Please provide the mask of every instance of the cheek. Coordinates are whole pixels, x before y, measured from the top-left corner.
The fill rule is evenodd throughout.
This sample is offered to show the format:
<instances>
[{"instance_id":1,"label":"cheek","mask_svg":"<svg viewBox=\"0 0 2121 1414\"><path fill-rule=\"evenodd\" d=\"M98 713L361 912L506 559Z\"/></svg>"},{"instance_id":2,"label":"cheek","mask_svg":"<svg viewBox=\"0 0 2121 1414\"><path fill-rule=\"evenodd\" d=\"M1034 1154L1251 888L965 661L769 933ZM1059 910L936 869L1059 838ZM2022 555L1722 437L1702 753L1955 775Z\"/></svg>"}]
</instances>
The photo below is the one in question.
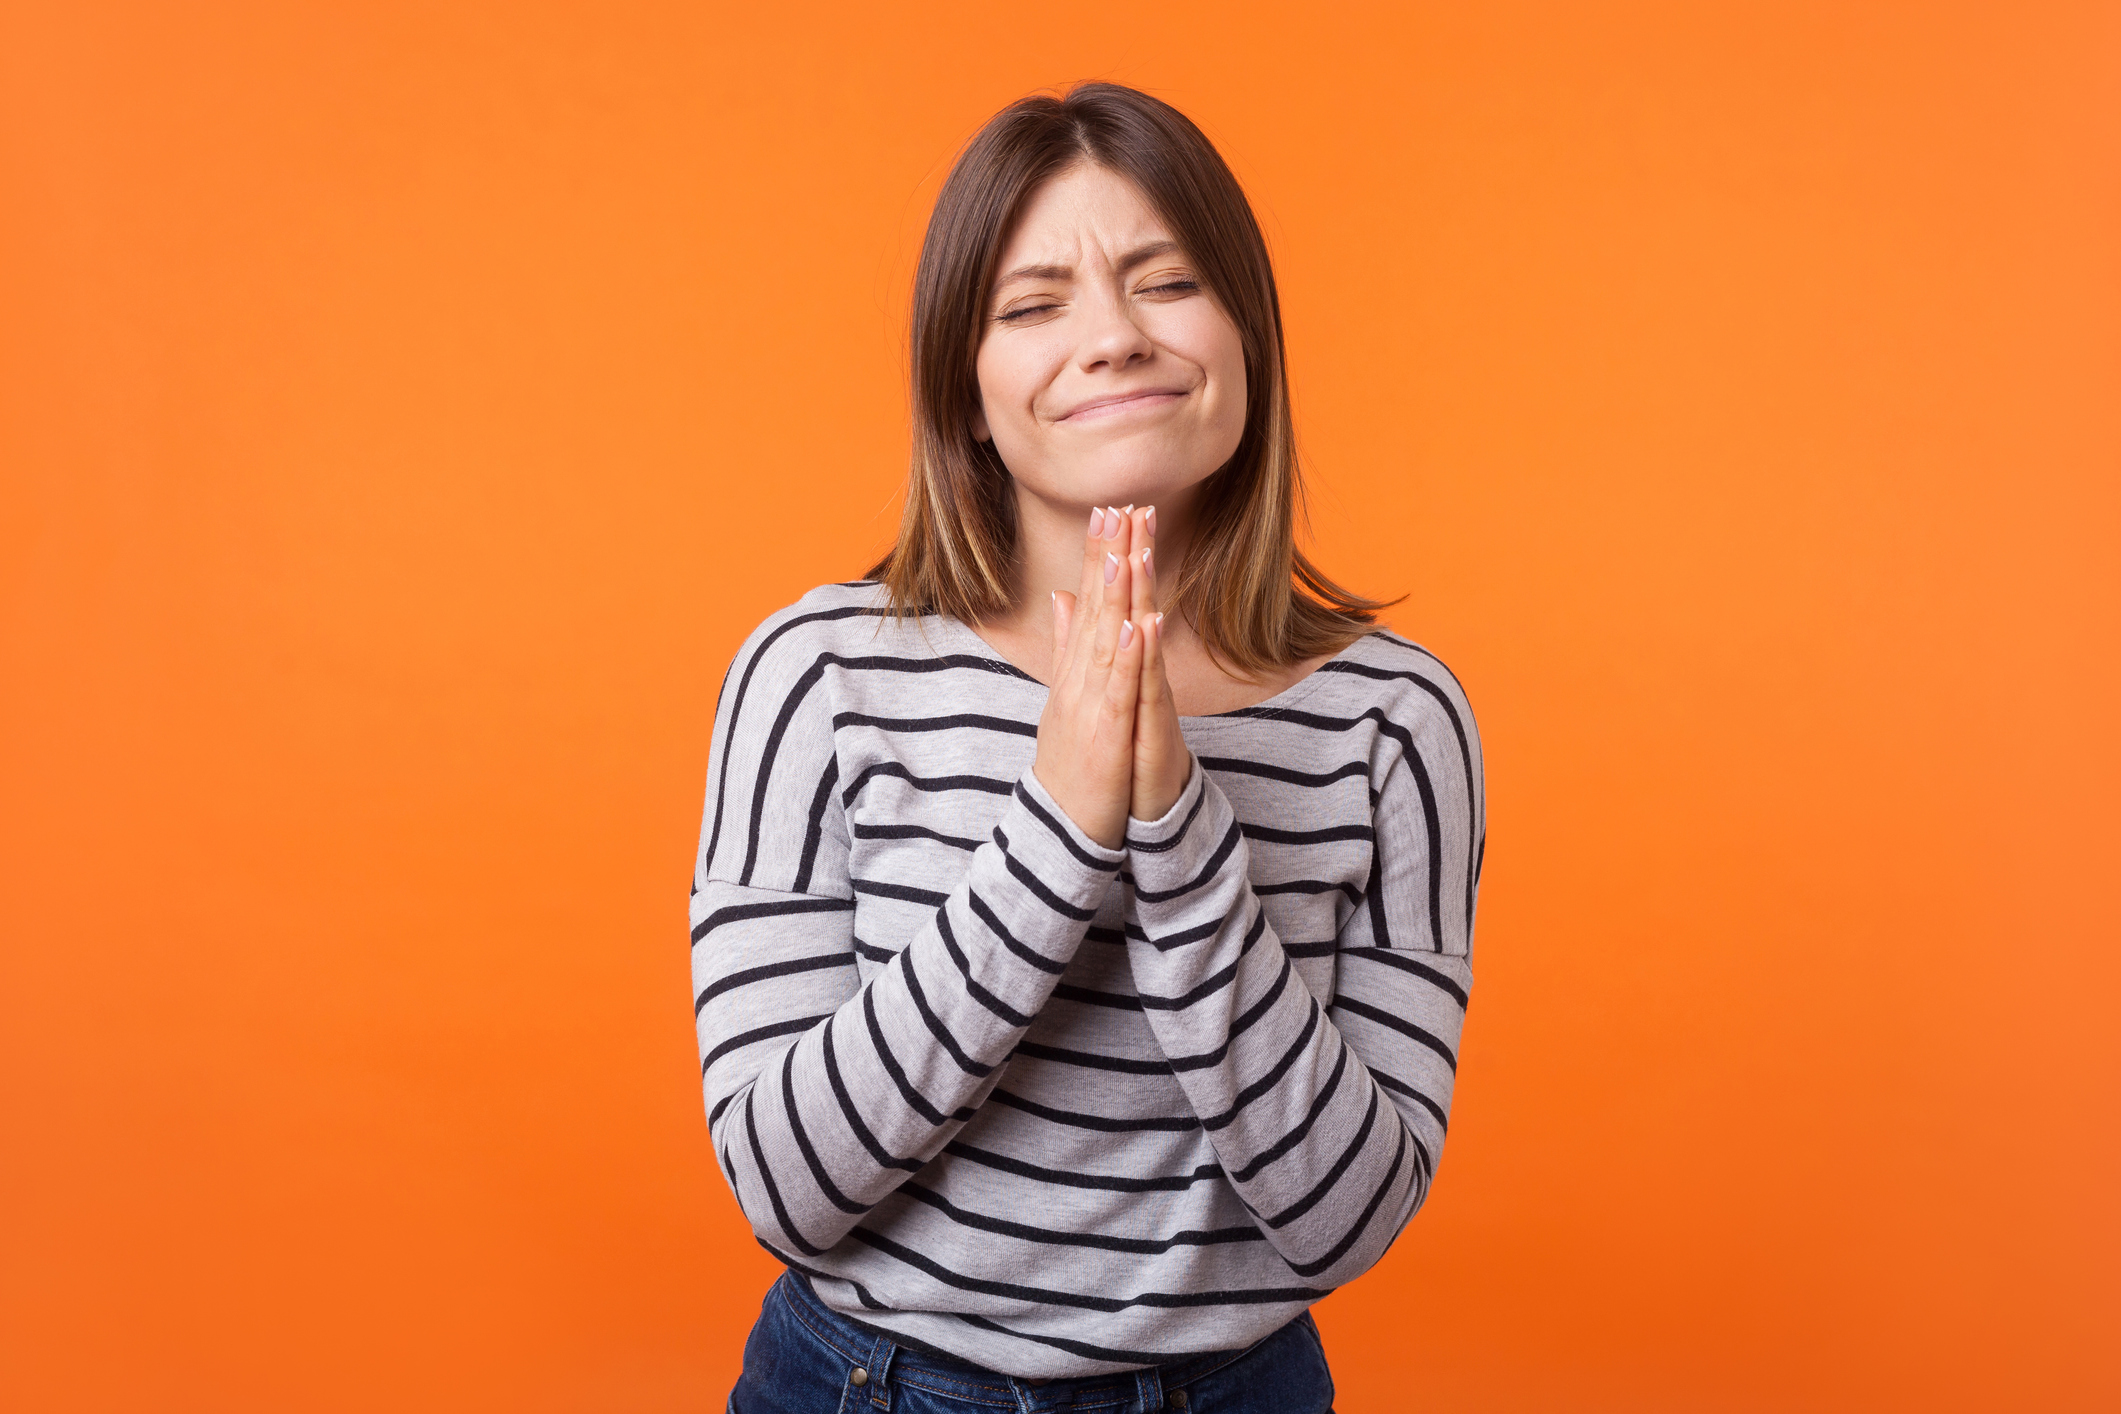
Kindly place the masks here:
<instances>
[{"instance_id":1,"label":"cheek","mask_svg":"<svg viewBox=\"0 0 2121 1414\"><path fill-rule=\"evenodd\" d=\"M1049 380L1049 357L1036 340L1017 338L997 338L984 341L974 362L982 404L990 422L1021 424L1032 420L1032 407L1038 393Z\"/></svg>"}]
</instances>

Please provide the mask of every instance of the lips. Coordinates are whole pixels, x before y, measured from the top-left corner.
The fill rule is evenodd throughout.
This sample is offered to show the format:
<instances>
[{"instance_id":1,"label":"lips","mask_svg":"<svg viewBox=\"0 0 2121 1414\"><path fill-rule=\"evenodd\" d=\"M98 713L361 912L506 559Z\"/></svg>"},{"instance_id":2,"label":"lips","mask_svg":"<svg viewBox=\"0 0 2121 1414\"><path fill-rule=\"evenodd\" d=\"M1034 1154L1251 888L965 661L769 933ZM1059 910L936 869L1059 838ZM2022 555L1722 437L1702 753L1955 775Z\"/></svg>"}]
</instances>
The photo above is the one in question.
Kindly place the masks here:
<instances>
[{"instance_id":1,"label":"lips","mask_svg":"<svg viewBox=\"0 0 2121 1414\"><path fill-rule=\"evenodd\" d=\"M1084 402L1069 410L1060 420L1065 421L1090 421L1109 416L1118 415L1138 408L1161 405L1186 394L1188 390L1181 388L1148 388L1114 394Z\"/></svg>"}]
</instances>

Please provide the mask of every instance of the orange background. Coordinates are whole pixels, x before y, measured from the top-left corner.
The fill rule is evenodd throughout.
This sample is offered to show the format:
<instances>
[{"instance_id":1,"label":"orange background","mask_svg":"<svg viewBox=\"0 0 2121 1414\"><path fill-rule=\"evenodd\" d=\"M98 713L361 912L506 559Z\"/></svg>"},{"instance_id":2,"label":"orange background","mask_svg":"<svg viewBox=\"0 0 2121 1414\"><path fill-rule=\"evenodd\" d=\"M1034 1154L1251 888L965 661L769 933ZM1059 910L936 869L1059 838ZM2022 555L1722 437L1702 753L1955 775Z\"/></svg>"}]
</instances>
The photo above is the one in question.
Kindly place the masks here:
<instances>
[{"instance_id":1,"label":"orange background","mask_svg":"<svg viewBox=\"0 0 2121 1414\"><path fill-rule=\"evenodd\" d=\"M2121 1042L2115 813L2121 757L2121 9L2112 4L1275 5L795 7L612 3L16 4L0 17L0 1064L0 1403L12 1411L719 1410L769 1271L713 1168L696 1085L683 912L719 674L749 626L814 583L856 573L889 537L904 452L902 321L922 219L955 147L997 106L1031 88L1097 75L1150 87L1200 120L1251 190L1278 255L1322 562L1357 587L1410 594L1392 623L1441 652L1469 684L1488 749L1492 823L1457 1121L1435 1197L1380 1268L1320 1308L1347 1411L2110 1410L2121 1406Z\"/></svg>"}]
</instances>

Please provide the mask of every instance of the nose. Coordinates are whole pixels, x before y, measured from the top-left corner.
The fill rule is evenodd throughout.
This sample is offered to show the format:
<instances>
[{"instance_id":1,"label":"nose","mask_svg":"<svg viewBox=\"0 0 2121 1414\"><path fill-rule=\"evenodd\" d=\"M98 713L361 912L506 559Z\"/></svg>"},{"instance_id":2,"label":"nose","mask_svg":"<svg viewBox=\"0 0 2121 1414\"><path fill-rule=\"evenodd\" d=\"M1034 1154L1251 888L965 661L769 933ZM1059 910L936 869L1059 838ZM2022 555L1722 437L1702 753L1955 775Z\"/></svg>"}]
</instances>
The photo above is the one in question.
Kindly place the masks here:
<instances>
[{"instance_id":1,"label":"nose","mask_svg":"<svg viewBox=\"0 0 2121 1414\"><path fill-rule=\"evenodd\" d=\"M1153 352L1153 343L1143 329L1134 321L1128 302L1116 291L1107 289L1087 303L1087 318L1078 352L1079 365L1083 371L1120 371L1149 358Z\"/></svg>"}]
</instances>

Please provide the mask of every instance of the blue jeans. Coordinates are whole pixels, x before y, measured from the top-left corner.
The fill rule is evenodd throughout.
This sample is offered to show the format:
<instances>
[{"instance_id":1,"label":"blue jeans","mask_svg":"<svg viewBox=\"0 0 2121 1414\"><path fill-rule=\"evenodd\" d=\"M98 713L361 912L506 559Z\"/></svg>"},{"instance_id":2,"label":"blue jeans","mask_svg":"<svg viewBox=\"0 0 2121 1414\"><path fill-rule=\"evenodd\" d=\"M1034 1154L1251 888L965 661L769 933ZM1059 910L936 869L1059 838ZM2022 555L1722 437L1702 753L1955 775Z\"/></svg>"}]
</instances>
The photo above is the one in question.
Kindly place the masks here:
<instances>
[{"instance_id":1,"label":"blue jeans","mask_svg":"<svg viewBox=\"0 0 2121 1414\"><path fill-rule=\"evenodd\" d=\"M969 1363L903 1348L883 1333L859 1326L825 1307L802 1277L790 1271L771 1288L745 1347L743 1371L727 1405L731 1414L1067 1414L1330 1414L1334 1389L1316 1328L1308 1312L1244 1351L1219 1352L1118 1374L1036 1381L1008 1376Z\"/></svg>"}]
</instances>

